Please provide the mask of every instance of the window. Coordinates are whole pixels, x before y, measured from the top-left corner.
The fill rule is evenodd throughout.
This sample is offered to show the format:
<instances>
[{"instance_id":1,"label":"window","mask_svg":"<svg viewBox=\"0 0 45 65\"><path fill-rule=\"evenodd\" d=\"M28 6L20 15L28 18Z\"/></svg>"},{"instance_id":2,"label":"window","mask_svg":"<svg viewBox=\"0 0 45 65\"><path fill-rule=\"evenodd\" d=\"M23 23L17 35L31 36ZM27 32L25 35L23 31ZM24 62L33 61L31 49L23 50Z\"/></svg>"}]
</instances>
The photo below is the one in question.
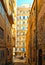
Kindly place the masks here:
<instances>
[{"instance_id":1,"label":"window","mask_svg":"<svg viewBox=\"0 0 45 65\"><path fill-rule=\"evenodd\" d=\"M23 21L23 24L25 24L25 21Z\"/></svg>"},{"instance_id":2,"label":"window","mask_svg":"<svg viewBox=\"0 0 45 65\"><path fill-rule=\"evenodd\" d=\"M21 40L21 38L18 39Z\"/></svg>"},{"instance_id":3,"label":"window","mask_svg":"<svg viewBox=\"0 0 45 65\"><path fill-rule=\"evenodd\" d=\"M1 53L1 57L4 58L4 51L2 49Z\"/></svg>"},{"instance_id":4,"label":"window","mask_svg":"<svg viewBox=\"0 0 45 65\"><path fill-rule=\"evenodd\" d=\"M25 44L26 43L23 43L23 47Z\"/></svg>"},{"instance_id":5,"label":"window","mask_svg":"<svg viewBox=\"0 0 45 65\"><path fill-rule=\"evenodd\" d=\"M17 48L15 48L15 51L17 51Z\"/></svg>"},{"instance_id":6,"label":"window","mask_svg":"<svg viewBox=\"0 0 45 65\"><path fill-rule=\"evenodd\" d=\"M17 48L17 51L19 51L19 48Z\"/></svg>"},{"instance_id":7,"label":"window","mask_svg":"<svg viewBox=\"0 0 45 65\"><path fill-rule=\"evenodd\" d=\"M25 16L25 19L27 19L27 16Z\"/></svg>"},{"instance_id":8,"label":"window","mask_svg":"<svg viewBox=\"0 0 45 65\"><path fill-rule=\"evenodd\" d=\"M21 20L21 15L20 18Z\"/></svg>"},{"instance_id":9,"label":"window","mask_svg":"<svg viewBox=\"0 0 45 65\"><path fill-rule=\"evenodd\" d=\"M23 16L23 19L25 19L25 16Z\"/></svg>"},{"instance_id":10,"label":"window","mask_svg":"<svg viewBox=\"0 0 45 65\"><path fill-rule=\"evenodd\" d=\"M23 42L20 44L24 47L25 46L25 42Z\"/></svg>"},{"instance_id":11,"label":"window","mask_svg":"<svg viewBox=\"0 0 45 65\"><path fill-rule=\"evenodd\" d=\"M23 35L25 35L25 32L23 32Z\"/></svg>"},{"instance_id":12,"label":"window","mask_svg":"<svg viewBox=\"0 0 45 65\"><path fill-rule=\"evenodd\" d=\"M19 48L19 51L21 51L21 48Z\"/></svg>"},{"instance_id":13,"label":"window","mask_svg":"<svg viewBox=\"0 0 45 65\"><path fill-rule=\"evenodd\" d=\"M4 39L4 31L0 26L0 38L3 39Z\"/></svg>"},{"instance_id":14,"label":"window","mask_svg":"<svg viewBox=\"0 0 45 65\"><path fill-rule=\"evenodd\" d=\"M19 42L19 37L17 39Z\"/></svg>"},{"instance_id":15,"label":"window","mask_svg":"<svg viewBox=\"0 0 45 65\"><path fill-rule=\"evenodd\" d=\"M6 47L7 55L9 55L9 49L7 48Z\"/></svg>"},{"instance_id":16,"label":"window","mask_svg":"<svg viewBox=\"0 0 45 65\"><path fill-rule=\"evenodd\" d=\"M27 16L27 20L29 17L30 16Z\"/></svg>"},{"instance_id":17,"label":"window","mask_svg":"<svg viewBox=\"0 0 45 65\"><path fill-rule=\"evenodd\" d=\"M2 50L0 50L0 60L4 58L4 51Z\"/></svg>"},{"instance_id":18,"label":"window","mask_svg":"<svg viewBox=\"0 0 45 65\"><path fill-rule=\"evenodd\" d=\"M25 27L21 27L22 30L25 30Z\"/></svg>"},{"instance_id":19,"label":"window","mask_svg":"<svg viewBox=\"0 0 45 65\"><path fill-rule=\"evenodd\" d=\"M1 50L0 52L0 60L1 58Z\"/></svg>"},{"instance_id":20,"label":"window","mask_svg":"<svg viewBox=\"0 0 45 65\"><path fill-rule=\"evenodd\" d=\"M25 48L21 48L21 51L24 52L25 50Z\"/></svg>"},{"instance_id":21,"label":"window","mask_svg":"<svg viewBox=\"0 0 45 65\"><path fill-rule=\"evenodd\" d=\"M7 37L7 41L9 42L9 34Z\"/></svg>"},{"instance_id":22,"label":"window","mask_svg":"<svg viewBox=\"0 0 45 65\"><path fill-rule=\"evenodd\" d=\"M23 19L23 16L21 16L21 19Z\"/></svg>"},{"instance_id":23,"label":"window","mask_svg":"<svg viewBox=\"0 0 45 65\"><path fill-rule=\"evenodd\" d=\"M22 13L25 14L25 11Z\"/></svg>"}]
</instances>

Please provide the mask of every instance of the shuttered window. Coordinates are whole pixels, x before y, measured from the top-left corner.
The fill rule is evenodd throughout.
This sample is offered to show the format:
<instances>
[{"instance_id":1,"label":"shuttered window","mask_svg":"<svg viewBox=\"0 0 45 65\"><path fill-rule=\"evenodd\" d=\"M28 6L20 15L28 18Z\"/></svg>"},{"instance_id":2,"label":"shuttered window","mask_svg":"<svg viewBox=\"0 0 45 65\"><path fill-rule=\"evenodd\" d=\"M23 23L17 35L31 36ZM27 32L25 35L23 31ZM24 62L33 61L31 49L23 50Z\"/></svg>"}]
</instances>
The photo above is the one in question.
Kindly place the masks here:
<instances>
[{"instance_id":1,"label":"shuttered window","mask_svg":"<svg viewBox=\"0 0 45 65\"><path fill-rule=\"evenodd\" d=\"M0 38L3 39L4 39L4 31L0 26Z\"/></svg>"}]
</instances>

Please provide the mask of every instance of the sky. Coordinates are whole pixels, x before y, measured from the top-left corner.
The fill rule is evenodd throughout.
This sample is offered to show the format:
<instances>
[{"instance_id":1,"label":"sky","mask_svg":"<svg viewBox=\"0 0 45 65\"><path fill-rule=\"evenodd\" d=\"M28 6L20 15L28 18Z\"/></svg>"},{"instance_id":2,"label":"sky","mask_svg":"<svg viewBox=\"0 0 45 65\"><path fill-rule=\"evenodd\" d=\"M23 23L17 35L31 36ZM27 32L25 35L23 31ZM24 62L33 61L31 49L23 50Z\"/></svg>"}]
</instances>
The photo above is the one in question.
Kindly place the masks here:
<instances>
[{"instance_id":1,"label":"sky","mask_svg":"<svg viewBox=\"0 0 45 65\"><path fill-rule=\"evenodd\" d=\"M20 6L24 4L28 4L32 5L32 4L34 0L17 0L17 6Z\"/></svg>"}]
</instances>

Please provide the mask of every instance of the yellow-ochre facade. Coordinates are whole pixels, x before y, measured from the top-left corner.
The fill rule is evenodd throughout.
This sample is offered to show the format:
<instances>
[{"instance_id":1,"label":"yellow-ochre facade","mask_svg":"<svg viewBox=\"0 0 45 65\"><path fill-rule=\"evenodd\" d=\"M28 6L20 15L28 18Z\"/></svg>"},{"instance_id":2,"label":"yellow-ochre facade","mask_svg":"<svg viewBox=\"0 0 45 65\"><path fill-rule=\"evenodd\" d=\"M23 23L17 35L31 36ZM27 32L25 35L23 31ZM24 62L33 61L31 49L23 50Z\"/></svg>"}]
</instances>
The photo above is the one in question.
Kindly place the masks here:
<instances>
[{"instance_id":1,"label":"yellow-ochre facade","mask_svg":"<svg viewBox=\"0 0 45 65\"><path fill-rule=\"evenodd\" d=\"M14 42L15 40L14 41L15 36L12 36L12 24L14 24L13 18L12 17L13 11L10 10L12 9L14 8L10 5L11 7L11 9L9 8L9 12L10 11L11 11L11 14L9 13L7 8L9 7L6 8L6 7L8 3L8 7L9 6L9 2L6 2L8 0L5 0L5 1L4 3L4 0L1 0L0 1L0 65L6 65L4 64L12 62L13 56L13 49L14 43L12 43L12 38ZM11 4L13 4L12 2ZM14 30L15 30L15 29L14 28ZM12 44L13 44L13 45L12 46Z\"/></svg>"},{"instance_id":2,"label":"yellow-ochre facade","mask_svg":"<svg viewBox=\"0 0 45 65\"><path fill-rule=\"evenodd\" d=\"M21 6L23 7L17 7L17 35L15 47L17 47L15 49L16 51L15 52L16 56L23 56L23 58L26 54L26 35L28 27L28 22L27 22L29 15L30 7L28 7L28 8L24 6L25 7Z\"/></svg>"},{"instance_id":3,"label":"yellow-ochre facade","mask_svg":"<svg viewBox=\"0 0 45 65\"><path fill-rule=\"evenodd\" d=\"M26 61L30 63L30 16L28 19L28 28L26 36L26 56L27 60Z\"/></svg>"},{"instance_id":4,"label":"yellow-ochre facade","mask_svg":"<svg viewBox=\"0 0 45 65\"><path fill-rule=\"evenodd\" d=\"M30 25L30 30L27 32L27 36L29 38L28 33L30 32L30 43L27 43L28 45L27 49L31 49L27 52L27 57L29 60L28 61L31 65L35 65L36 64L36 65L45 65L45 62L44 61L45 61L45 52L44 51L45 51L45 46L44 43L45 43L44 37L45 38L45 31L44 31L44 28L45 28L45 1L43 0L41 1L41 0L37 0L37 3L36 0L34 0L33 4L31 9L30 16L29 16L28 22L29 22L29 25ZM29 42L29 40L27 40ZM29 53L29 55L28 54ZM30 20L29 20L30 19ZM28 57L29 56L29 57Z\"/></svg>"}]
</instances>

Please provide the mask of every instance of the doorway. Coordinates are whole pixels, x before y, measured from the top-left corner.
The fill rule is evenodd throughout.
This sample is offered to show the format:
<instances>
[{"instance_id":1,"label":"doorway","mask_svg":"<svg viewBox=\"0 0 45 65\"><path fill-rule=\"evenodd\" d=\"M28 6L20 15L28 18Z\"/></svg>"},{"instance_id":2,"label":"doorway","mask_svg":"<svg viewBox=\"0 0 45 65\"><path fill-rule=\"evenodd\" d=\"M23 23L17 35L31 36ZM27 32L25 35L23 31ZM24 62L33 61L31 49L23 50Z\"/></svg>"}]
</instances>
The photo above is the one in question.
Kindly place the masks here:
<instances>
[{"instance_id":1,"label":"doorway","mask_svg":"<svg viewBox=\"0 0 45 65\"><path fill-rule=\"evenodd\" d=\"M42 65L42 49L39 49L39 53L38 60L38 65Z\"/></svg>"}]
</instances>

